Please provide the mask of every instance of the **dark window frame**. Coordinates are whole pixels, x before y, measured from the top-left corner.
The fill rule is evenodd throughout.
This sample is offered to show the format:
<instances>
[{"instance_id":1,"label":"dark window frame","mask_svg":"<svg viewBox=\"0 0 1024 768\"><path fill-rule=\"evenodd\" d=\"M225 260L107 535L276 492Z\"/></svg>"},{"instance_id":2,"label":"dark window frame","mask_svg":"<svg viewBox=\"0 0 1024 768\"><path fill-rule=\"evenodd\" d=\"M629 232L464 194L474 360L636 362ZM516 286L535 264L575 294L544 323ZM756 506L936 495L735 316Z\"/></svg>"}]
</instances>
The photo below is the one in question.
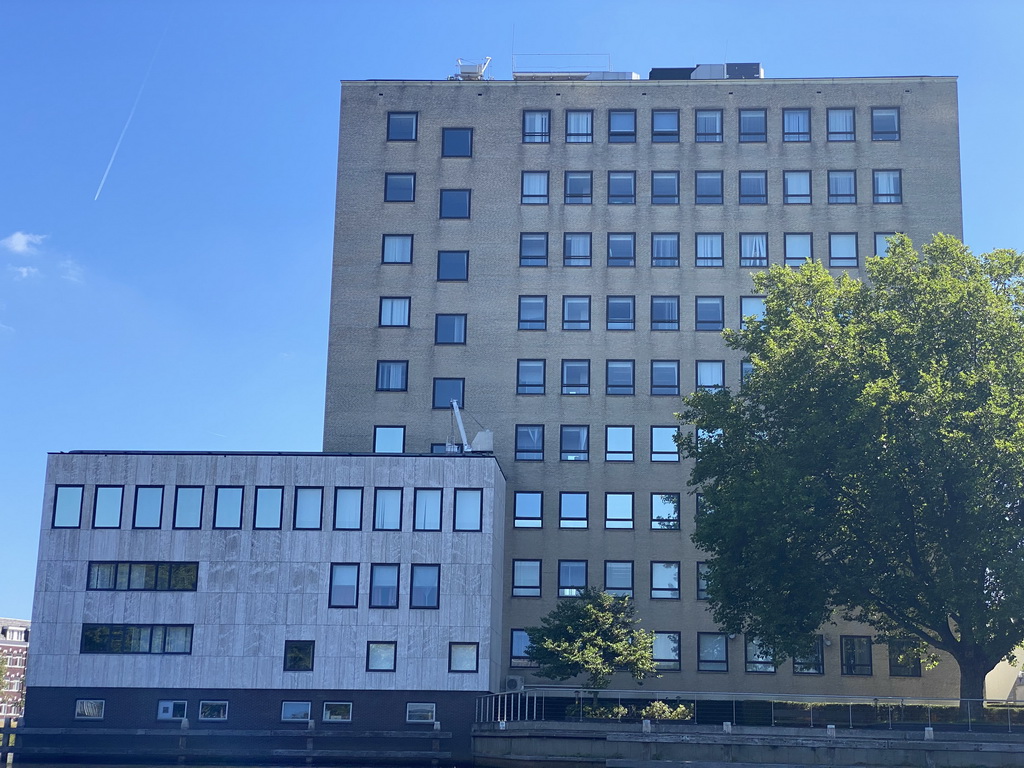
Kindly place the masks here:
<instances>
[{"instance_id":1,"label":"dark window frame","mask_svg":"<svg viewBox=\"0 0 1024 768\"><path fill-rule=\"evenodd\" d=\"M472 189L466 188L443 188L439 190L439 219L444 220L467 220L471 219L472 194ZM445 209L456 205L457 203L460 215L445 215ZM461 215L462 206L460 200L453 199L457 192L460 196L464 193L465 199L465 215ZM446 198L453 198L449 201L446 207Z\"/></svg>"},{"instance_id":2,"label":"dark window frame","mask_svg":"<svg viewBox=\"0 0 1024 768\"><path fill-rule=\"evenodd\" d=\"M741 143L765 143L767 140L767 110L764 108L742 108L738 110L738 141ZM761 126L760 130L754 131L744 131L744 118L745 114L751 116L759 116L761 122Z\"/></svg>"},{"instance_id":3,"label":"dark window frame","mask_svg":"<svg viewBox=\"0 0 1024 768\"><path fill-rule=\"evenodd\" d=\"M416 194L416 172L385 172L384 191L384 202L389 203L407 203L415 202ZM398 194L400 190L391 188L392 179L398 182L399 178L409 177L412 181L410 197L406 198L402 197L391 197L392 194Z\"/></svg>"},{"instance_id":4,"label":"dark window frame","mask_svg":"<svg viewBox=\"0 0 1024 768\"><path fill-rule=\"evenodd\" d=\"M608 143L635 143L637 138L637 111L634 109L610 109L608 112ZM631 128L613 128L613 121L615 116L627 116L631 117Z\"/></svg>"},{"instance_id":5,"label":"dark window frame","mask_svg":"<svg viewBox=\"0 0 1024 768\"><path fill-rule=\"evenodd\" d=\"M413 142L417 141L418 133L418 112L414 111L389 111L387 116L386 131L386 140L390 142ZM392 136L392 117L405 116L412 115L412 134L411 138L406 137L400 138L396 138Z\"/></svg>"},{"instance_id":6,"label":"dark window frame","mask_svg":"<svg viewBox=\"0 0 1024 768\"><path fill-rule=\"evenodd\" d=\"M328 604L328 608L351 609L358 608L359 598L360 574L360 563L356 562L331 562L329 573ZM334 602L335 582L335 567L354 568L355 578L353 586L353 594L350 602Z\"/></svg>"},{"instance_id":7,"label":"dark window frame","mask_svg":"<svg viewBox=\"0 0 1024 768\"><path fill-rule=\"evenodd\" d=\"M472 158L473 152L474 129L471 127L442 127L441 132L441 157L446 158ZM448 140L447 138L450 132L468 132L468 153L450 153L447 146Z\"/></svg>"}]
</instances>

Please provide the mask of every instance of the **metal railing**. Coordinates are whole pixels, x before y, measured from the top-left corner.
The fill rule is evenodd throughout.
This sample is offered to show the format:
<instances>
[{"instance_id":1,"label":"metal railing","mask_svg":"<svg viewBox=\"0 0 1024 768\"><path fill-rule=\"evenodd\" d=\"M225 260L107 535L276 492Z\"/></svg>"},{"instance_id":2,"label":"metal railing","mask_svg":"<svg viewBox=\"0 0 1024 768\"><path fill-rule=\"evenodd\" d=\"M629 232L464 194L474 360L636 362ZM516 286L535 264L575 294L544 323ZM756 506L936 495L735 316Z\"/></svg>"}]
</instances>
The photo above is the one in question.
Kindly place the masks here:
<instances>
[{"instance_id":1,"label":"metal railing","mask_svg":"<svg viewBox=\"0 0 1024 768\"><path fill-rule=\"evenodd\" d=\"M1003 732L1024 734L1024 705L997 700L919 699L900 697L825 696L668 691L650 692L619 690L596 690L537 686L514 692L482 695L476 701L476 723L490 723L540 721L638 721L646 718L640 713L652 702L659 701L689 715L674 721L713 725L728 722L739 726L816 728L828 725L850 728L900 729L921 728L975 732Z\"/></svg>"}]
</instances>

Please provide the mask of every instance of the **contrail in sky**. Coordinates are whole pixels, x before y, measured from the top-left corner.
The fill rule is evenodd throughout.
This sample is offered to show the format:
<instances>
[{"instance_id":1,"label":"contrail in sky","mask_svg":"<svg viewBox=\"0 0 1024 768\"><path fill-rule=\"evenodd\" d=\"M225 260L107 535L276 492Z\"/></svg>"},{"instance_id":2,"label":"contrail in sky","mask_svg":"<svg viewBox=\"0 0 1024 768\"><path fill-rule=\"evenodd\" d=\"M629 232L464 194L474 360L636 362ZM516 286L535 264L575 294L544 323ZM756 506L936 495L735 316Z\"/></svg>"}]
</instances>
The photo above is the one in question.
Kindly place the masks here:
<instances>
[{"instance_id":1,"label":"contrail in sky","mask_svg":"<svg viewBox=\"0 0 1024 768\"><path fill-rule=\"evenodd\" d=\"M114 148L110 159L101 179L93 201L98 200L127 130L132 120L141 97L162 44L167 31L167 26L165 26L164 31L149 64L129 114Z\"/></svg>"}]
</instances>

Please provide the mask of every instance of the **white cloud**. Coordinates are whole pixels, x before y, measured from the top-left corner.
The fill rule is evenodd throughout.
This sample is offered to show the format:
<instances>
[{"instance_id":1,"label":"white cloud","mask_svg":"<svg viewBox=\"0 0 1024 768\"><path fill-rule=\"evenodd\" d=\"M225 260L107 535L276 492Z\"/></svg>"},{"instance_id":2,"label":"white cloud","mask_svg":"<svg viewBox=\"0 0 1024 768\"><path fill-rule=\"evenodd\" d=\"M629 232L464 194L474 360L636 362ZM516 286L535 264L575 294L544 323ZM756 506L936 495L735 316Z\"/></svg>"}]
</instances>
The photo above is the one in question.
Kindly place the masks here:
<instances>
[{"instance_id":1,"label":"white cloud","mask_svg":"<svg viewBox=\"0 0 1024 768\"><path fill-rule=\"evenodd\" d=\"M36 246L40 245L48 236L28 233L18 231L1 240L0 244L6 249L14 253L21 254L28 254L36 252Z\"/></svg>"},{"instance_id":2,"label":"white cloud","mask_svg":"<svg viewBox=\"0 0 1024 768\"><path fill-rule=\"evenodd\" d=\"M40 275L39 271L36 267L22 266L19 267L15 266L8 266L8 270L14 274L17 279L24 279Z\"/></svg>"},{"instance_id":3,"label":"white cloud","mask_svg":"<svg viewBox=\"0 0 1024 768\"><path fill-rule=\"evenodd\" d=\"M84 278L84 269L74 260L68 259L60 263L61 273L61 277L72 282L82 282Z\"/></svg>"}]
</instances>

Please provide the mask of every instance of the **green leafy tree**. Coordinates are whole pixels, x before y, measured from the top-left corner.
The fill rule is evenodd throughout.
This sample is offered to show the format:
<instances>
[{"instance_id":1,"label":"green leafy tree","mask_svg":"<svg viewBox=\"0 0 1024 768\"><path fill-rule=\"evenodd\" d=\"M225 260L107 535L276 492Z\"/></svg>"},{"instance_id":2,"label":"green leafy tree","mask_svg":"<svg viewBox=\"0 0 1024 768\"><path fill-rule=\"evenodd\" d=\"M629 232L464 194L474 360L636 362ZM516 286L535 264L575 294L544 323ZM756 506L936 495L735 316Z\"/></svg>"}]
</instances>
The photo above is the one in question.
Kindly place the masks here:
<instances>
[{"instance_id":1,"label":"green leafy tree","mask_svg":"<svg viewBox=\"0 0 1024 768\"><path fill-rule=\"evenodd\" d=\"M932 646L949 654L959 665L961 699L982 698L986 673L1024 642L1024 255L1009 250L975 256L955 238L939 235L917 255L907 237L892 238L887 259L868 259L866 281L831 276L816 262L796 271L778 266L754 277L758 291L766 295L764 319L726 333L727 344L747 354L754 369L738 392L700 392L688 398L680 418L697 429L680 440L681 451L695 460L690 482L704 496L692 541L709 554L708 590L715 619L727 631L752 633L780 657L805 653L816 629L836 615L869 623L882 639Z\"/></svg>"},{"instance_id":2,"label":"green leafy tree","mask_svg":"<svg viewBox=\"0 0 1024 768\"><path fill-rule=\"evenodd\" d=\"M554 609L541 619L541 626L527 628L530 644L526 652L528 658L538 663L540 676L561 681L580 675L587 675L585 686L595 690L607 688L612 673L623 669L639 682L656 671L653 655L653 634L639 628L633 601L626 597L613 595L591 588L582 592L579 598L560 600Z\"/></svg>"}]
</instances>

